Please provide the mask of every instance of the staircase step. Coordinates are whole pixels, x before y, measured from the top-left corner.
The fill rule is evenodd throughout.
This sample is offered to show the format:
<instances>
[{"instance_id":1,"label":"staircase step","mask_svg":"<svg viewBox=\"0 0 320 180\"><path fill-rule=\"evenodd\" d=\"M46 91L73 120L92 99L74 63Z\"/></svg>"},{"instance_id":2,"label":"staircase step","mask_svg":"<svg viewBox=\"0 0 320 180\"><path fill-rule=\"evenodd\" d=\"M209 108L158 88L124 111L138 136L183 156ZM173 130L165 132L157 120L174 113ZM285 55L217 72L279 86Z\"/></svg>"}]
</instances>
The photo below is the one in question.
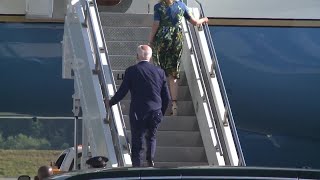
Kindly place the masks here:
<instances>
[{"instance_id":1,"label":"staircase step","mask_svg":"<svg viewBox=\"0 0 320 180\"><path fill-rule=\"evenodd\" d=\"M203 146L202 139L200 133L201 132L193 131L158 131L156 136L157 138L157 146L168 147L201 147ZM129 130L127 130L127 134L130 141L131 141L131 131Z\"/></svg>"},{"instance_id":2,"label":"staircase step","mask_svg":"<svg viewBox=\"0 0 320 180\"><path fill-rule=\"evenodd\" d=\"M179 86L178 89L178 95L177 100L179 101L183 100L184 101L191 101L192 99L190 94L189 87L187 86ZM130 91L124 98L123 100L131 100L131 96ZM120 85L117 85L117 89L119 89Z\"/></svg>"},{"instance_id":3,"label":"staircase step","mask_svg":"<svg viewBox=\"0 0 320 180\"><path fill-rule=\"evenodd\" d=\"M151 28L147 27L133 27L135 28L129 27L110 27L104 26L103 29L106 40L107 41L148 41L148 38L151 31Z\"/></svg>"},{"instance_id":4,"label":"staircase step","mask_svg":"<svg viewBox=\"0 0 320 180\"><path fill-rule=\"evenodd\" d=\"M113 73L115 80L116 85L120 85L122 82L122 81L124 74L125 70L116 70L113 69L113 66L111 66L113 70ZM186 72L182 71L180 73L180 79L178 81L178 85L181 86L188 86L188 85L185 73ZM116 56L109 56L111 57L115 59ZM118 63L118 66L122 65L120 64L122 63ZM112 60L111 63L112 64L113 64ZM128 67L124 68L126 69Z\"/></svg>"},{"instance_id":5,"label":"staircase step","mask_svg":"<svg viewBox=\"0 0 320 180\"><path fill-rule=\"evenodd\" d=\"M155 157L155 162L159 161L164 162L162 161L169 162L204 162L208 159L206 159L205 149L202 147L163 147L159 146L158 148L157 146Z\"/></svg>"},{"instance_id":6,"label":"staircase step","mask_svg":"<svg viewBox=\"0 0 320 180\"><path fill-rule=\"evenodd\" d=\"M146 41L106 41L107 46L109 54L110 55L127 55L136 56L137 53L136 52L138 46L141 45L146 44L148 43L147 39Z\"/></svg>"},{"instance_id":7,"label":"staircase step","mask_svg":"<svg viewBox=\"0 0 320 180\"><path fill-rule=\"evenodd\" d=\"M153 20L153 14L137 14L117 13L111 13L102 12L98 13L100 14L101 23L103 26L116 27L148 27L152 26Z\"/></svg>"},{"instance_id":8,"label":"staircase step","mask_svg":"<svg viewBox=\"0 0 320 180\"><path fill-rule=\"evenodd\" d=\"M196 117L194 116L165 116L160 125L159 130L160 131L199 131L198 123ZM128 115L124 115L124 118L127 129L130 130L129 117Z\"/></svg>"},{"instance_id":9,"label":"staircase step","mask_svg":"<svg viewBox=\"0 0 320 180\"><path fill-rule=\"evenodd\" d=\"M136 60L137 58L136 56L124 55L109 55L109 57L111 65L112 70L122 74L124 74L125 70L129 67L135 64L136 64Z\"/></svg>"},{"instance_id":10,"label":"staircase step","mask_svg":"<svg viewBox=\"0 0 320 180\"><path fill-rule=\"evenodd\" d=\"M155 167L163 168L166 167L166 168L169 167L182 167L197 166L208 166L208 162L155 162Z\"/></svg>"},{"instance_id":11,"label":"staircase step","mask_svg":"<svg viewBox=\"0 0 320 180\"><path fill-rule=\"evenodd\" d=\"M193 106L193 102L191 101L177 101L178 109L178 116L194 116L195 114L194 108ZM123 100L119 103L121 104L122 111L124 115L128 115L129 113L130 104L130 100ZM166 112L166 115L170 115L171 111L171 106L170 104Z\"/></svg>"}]
</instances>

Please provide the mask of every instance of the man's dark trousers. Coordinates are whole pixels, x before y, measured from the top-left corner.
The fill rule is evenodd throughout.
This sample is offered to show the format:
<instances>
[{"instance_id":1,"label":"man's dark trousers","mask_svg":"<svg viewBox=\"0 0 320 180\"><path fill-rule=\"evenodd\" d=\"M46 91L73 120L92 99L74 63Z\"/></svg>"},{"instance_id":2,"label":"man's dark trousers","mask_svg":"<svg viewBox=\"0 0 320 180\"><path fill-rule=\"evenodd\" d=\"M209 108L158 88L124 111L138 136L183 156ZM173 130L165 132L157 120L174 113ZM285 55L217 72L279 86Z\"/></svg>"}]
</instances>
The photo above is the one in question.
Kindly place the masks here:
<instances>
[{"instance_id":1,"label":"man's dark trousers","mask_svg":"<svg viewBox=\"0 0 320 180\"><path fill-rule=\"evenodd\" d=\"M130 114L131 136L133 137L131 138L132 144L132 163L133 167L138 167L142 166L143 161L142 157L143 157L144 148L143 147L143 143L146 142L147 149L146 154L146 160L149 162L153 161L156 149L156 135L157 129L163 117L161 110L157 110L149 113L143 118L139 119L137 117L134 113Z\"/></svg>"}]
</instances>

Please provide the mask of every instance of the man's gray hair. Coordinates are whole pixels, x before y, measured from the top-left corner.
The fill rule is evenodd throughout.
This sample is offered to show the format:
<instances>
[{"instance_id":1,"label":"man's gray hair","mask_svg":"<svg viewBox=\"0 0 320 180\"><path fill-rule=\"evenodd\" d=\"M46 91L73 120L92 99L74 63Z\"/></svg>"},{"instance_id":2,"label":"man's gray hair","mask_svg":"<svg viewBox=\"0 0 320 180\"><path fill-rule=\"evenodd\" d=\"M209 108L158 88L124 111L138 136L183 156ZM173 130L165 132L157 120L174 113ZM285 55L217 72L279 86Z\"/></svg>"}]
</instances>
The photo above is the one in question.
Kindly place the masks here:
<instances>
[{"instance_id":1,"label":"man's gray hair","mask_svg":"<svg viewBox=\"0 0 320 180\"><path fill-rule=\"evenodd\" d=\"M152 49L147 45L139 45L137 49L137 52L138 56L144 60L150 60L152 55Z\"/></svg>"}]
</instances>

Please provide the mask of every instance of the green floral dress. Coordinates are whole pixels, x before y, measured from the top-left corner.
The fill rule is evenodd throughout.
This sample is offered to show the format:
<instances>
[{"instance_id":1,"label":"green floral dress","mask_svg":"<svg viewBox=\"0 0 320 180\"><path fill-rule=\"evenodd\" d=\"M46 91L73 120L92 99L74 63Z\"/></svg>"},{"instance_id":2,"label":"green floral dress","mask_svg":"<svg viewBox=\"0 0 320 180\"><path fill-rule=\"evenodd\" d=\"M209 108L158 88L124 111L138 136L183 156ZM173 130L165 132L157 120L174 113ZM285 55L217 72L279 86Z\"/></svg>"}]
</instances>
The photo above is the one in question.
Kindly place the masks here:
<instances>
[{"instance_id":1,"label":"green floral dress","mask_svg":"<svg viewBox=\"0 0 320 180\"><path fill-rule=\"evenodd\" d=\"M182 21L183 17L189 20L191 16L186 5L180 1L174 1L174 3L169 6L164 2L160 2L154 6L154 21L160 21L158 29L153 42L153 62L161 67L165 71L167 76L171 75L176 78L180 78L180 64L183 46L183 42Z\"/></svg>"}]
</instances>

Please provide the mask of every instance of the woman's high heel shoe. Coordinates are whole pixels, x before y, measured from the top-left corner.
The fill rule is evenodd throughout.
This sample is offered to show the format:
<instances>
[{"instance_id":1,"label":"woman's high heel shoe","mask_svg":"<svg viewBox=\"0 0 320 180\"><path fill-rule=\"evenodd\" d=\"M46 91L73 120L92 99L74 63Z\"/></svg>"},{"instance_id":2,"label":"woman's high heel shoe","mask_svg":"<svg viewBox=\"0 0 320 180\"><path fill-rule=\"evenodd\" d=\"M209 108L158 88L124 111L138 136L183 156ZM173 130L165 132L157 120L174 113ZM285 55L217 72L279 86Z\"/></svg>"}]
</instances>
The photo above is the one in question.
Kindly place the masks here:
<instances>
[{"instance_id":1,"label":"woman's high heel shoe","mask_svg":"<svg viewBox=\"0 0 320 180\"><path fill-rule=\"evenodd\" d=\"M177 102L176 101L172 101L172 110L171 115L173 116L177 116L177 111L178 107L177 106Z\"/></svg>"}]
</instances>

